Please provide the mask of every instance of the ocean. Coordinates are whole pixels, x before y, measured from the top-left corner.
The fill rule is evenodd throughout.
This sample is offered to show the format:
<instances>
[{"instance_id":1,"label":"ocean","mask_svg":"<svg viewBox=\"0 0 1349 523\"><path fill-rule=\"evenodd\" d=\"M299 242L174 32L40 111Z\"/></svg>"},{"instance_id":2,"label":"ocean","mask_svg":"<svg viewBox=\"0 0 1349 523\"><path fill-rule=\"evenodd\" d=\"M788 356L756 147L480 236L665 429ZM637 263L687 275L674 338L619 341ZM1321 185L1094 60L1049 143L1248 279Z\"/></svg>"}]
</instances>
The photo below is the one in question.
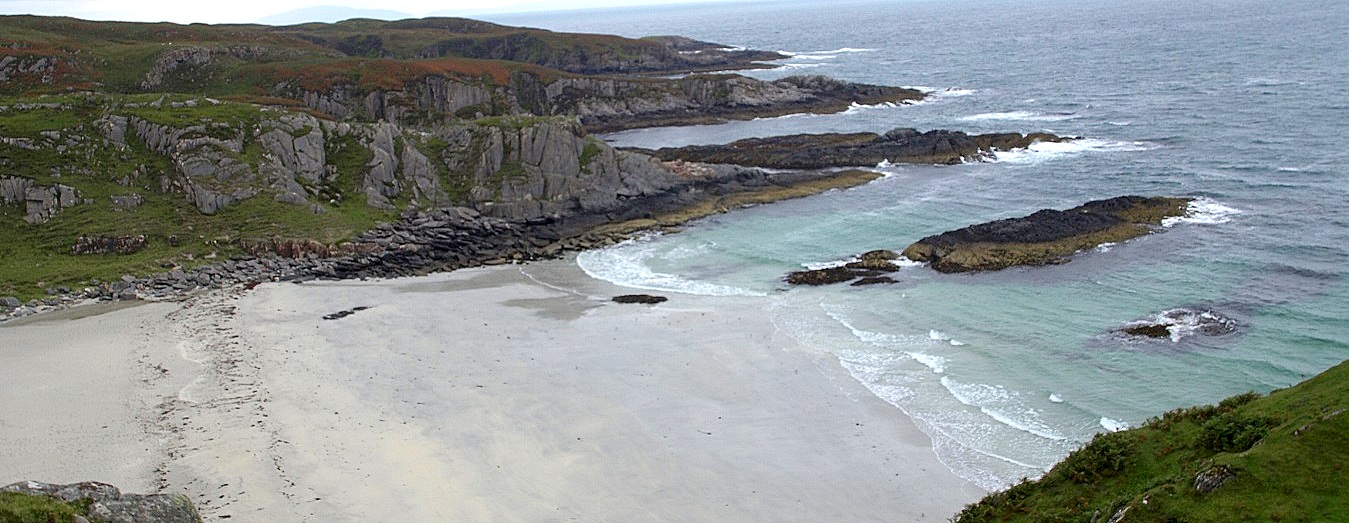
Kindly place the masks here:
<instances>
[{"instance_id":1,"label":"ocean","mask_svg":"<svg viewBox=\"0 0 1349 523\"><path fill-rule=\"evenodd\" d=\"M736 211L695 222L680 233L648 236L577 257L586 274L632 288L668 293L757 296L779 329L814 350L830 352L867 388L914 419L949 469L989 490L1040 474L1096 433L1136 425L1163 412L1251 390L1265 392L1299 382L1349 357L1349 148L1342 142L1349 133L1349 11L1334 0L1296 0L1274 3L1250 0L923 0L853 1L689 5L488 16L491 21L557 30L639 36L676 34L748 48L786 51L778 69L745 72L761 79L818 73L850 81L923 88L932 94L919 104L862 106L834 115L805 114L708 126L636 130L602 136L615 145L653 147L723 142L747 137L816 132L952 129L970 132L1041 131L1083 137L1069 144L1046 144L956 166L877 165L888 176L859 188ZM1191 215L1150 236L1080 254L1064 265L947 276L911 263L887 286L790 288L781 280L788 271L834 263L872 249L900 250L918 238L967 225L1126 194L1196 197ZM1165 316L1176 323L1167 339L1137 340L1117 333L1120 327ZM1204 318L1223 320L1223 333L1208 335L1198 328Z\"/></svg>"}]
</instances>

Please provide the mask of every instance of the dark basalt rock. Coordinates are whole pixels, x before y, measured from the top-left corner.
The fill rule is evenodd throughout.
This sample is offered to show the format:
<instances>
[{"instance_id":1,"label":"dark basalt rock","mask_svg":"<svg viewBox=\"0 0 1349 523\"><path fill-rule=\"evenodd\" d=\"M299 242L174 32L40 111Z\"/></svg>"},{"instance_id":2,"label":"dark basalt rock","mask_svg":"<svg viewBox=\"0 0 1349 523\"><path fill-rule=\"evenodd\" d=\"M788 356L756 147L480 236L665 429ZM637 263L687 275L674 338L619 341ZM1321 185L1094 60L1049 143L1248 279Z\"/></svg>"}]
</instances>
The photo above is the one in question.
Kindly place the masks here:
<instances>
[{"instance_id":1,"label":"dark basalt rock","mask_svg":"<svg viewBox=\"0 0 1349 523\"><path fill-rule=\"evenodd\" d=\"M850 133L808 134L746 139L723 145L703 145L640 151L664 159L784 169L814 169L856 166L873 166L883 162L898 163L951 164L991 154L995 150L1024 148L1037 141L1057 142L1072 139L1044 133L1021 134L1011 133L972 135L957 131L935 130L921 133L913 129L895 129L882 135L873 133Z\"/></svg>"},{"instance_id":2,"label":"dark basalt rock","mask_svg":"<svg viewBox=\"0 0 1349 523\"><path fill-rule=\"evenodd\" d=\"M933 268L941 272L960 272L1001 269L1018 265L1042 265L1065 262L1073 253L1107 243L1122 241L1149 233L1165 218L1184 215L1191 200L1186 198L1122 196L1105 200L1092 201L1078 207L1062 211L1049 209L1041 210L1025 217L1005 219L971 226L923 238L905 249L902 254L911 260L930 263Z\"/></svg>"},{"instance_id":3,"label":"dark basalt rock","mask_svg":"<svg viewBox=\"0 0 1349 523\"><path fill-rule=\"evenodd\" d=\"M786 282L793 285L809 285L816 286L847 282L861 278L862 281L854 282L854 286L882 283L893 283L893 279L883 276L884 274L897 271L899 267L890 261L900 258L898 254L887 250L876 250L862 254L857 261L850 262L842 266L792 272L785 277Z\"/></svg>"},{"instance_id":4,"label":"dark basalt rock","mask_svg":"<svg viewBox=\"0 0 1349 523\"><path fill-rule=\"evenodd\" d=\"M1131 336L1158 338L1169 338L1171 334L1169 329L1169 325L1155 324L1146 324L1125 328L1123 332Z\"/></svg>"},{"instance_id":5,"label":"dark basalt rock","mask_svg":"<svg viewBox=\"0 0 1349 523\"><path fill-rule=\"evenodd\" d=\"M865 277L851 283L850 285L855 287L882 284L891 284L897 282L893 278L886 276L876 276L872 277Z\"/></svg>"},{"instance_id":6,"label":"dark basalt rock","mask_svg":"<svg viewBox=\"0 0 1349 523\"><path fill-rule=\"evenodd\" d=\"M633 295L623 295L612 297L613 302L625 304L658 304L668 301L667 297L642 294L635 294Z\"/></svg>"},{"instance_id":7,"label":"dark basalt rock","mask_svg":"<svg viewBox=\"0 0 1349 523\"><path fill-rule=\"evenodd\" d=\"M1195 334L1206 336L1219 336L1235 332L1239 326L1237 321L1215 311L1207 309L1177 308L1161 312L1150 318L1128 324L1119 330L1123 334L1136 337L1157 338L1165 338L1177 341L1183 337Z\"/></svg>"},{"instance_id":8,"label":"dark basalt rock","mask_svg":"<svg viewBox=\"0 0 1349 523\"><path fill-rule=\"evenodd\" d=\"M22 494L51 496L69 502L85 499L91 500L87 513L97 520L109 523L201 523L201 518L193 504L186 496L179 494L162 494L148 495L124 494L116 487L105 483L87 482L65 485L50 484L33 481L24 481L0 488L0 492L10 492Z\"/></svg>"}]
</instances>

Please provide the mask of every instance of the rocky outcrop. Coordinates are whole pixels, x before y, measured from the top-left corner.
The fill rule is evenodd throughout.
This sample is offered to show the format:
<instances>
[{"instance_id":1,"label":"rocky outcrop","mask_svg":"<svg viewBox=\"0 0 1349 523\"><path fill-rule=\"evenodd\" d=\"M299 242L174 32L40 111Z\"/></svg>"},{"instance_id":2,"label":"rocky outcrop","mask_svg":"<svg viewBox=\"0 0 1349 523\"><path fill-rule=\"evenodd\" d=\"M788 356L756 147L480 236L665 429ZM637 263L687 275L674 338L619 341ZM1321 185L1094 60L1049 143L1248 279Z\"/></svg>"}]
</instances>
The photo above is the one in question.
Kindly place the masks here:
<instances>
[{"instance_id":1,"label":"rocky outcrop","mask_svg":"<svg viewBox=\"0 0 1349 523\"><path fill-rule=\"evenodd\" d=\"M1238 327L1237 321L1211 309L1182 307L1164 311L1145 319L1131 322L1117 330L1128 336L1135 337L1168 339L1175 342L1192 335L1219 336L1235 332Z\"/></svg>"},{"instance_id":2,"label":"rocky outcrop","mask_svg":"<svg viewBox=\"0 0 1349 523\"><path fill-rule=\"evenodd\" d=\"M786 276L785 281L793 285L808 285L815 286L851 282L856 286L886 283L894 283L893 279L884 275L900 270L893 261L899 258L899 254L886 250L876 250L862 254L855 259L838 266L792 272Z\"/></svg>"},{"instance_id":3,"label":"rocky outcrop","mask_svg":"<svg viewBox=\"0 0 1349 523\"><path fill-rule=\"evenodd\" d=\"M33 54L8 54L0 57L0 84L15 83L42 84L52 84L66 76L74 74L79 68L64 56Z\"/></svg>"},{"instance_id":4,"label":"rocky outcrop","mask_svg":"<svg viewBox=\"0 0 1349 523\"><path fill-rule=\"evenodd\" d=\"M995 151L1024 148L1037 141L1056 142L1069 139L1046 133L1019 134L1007 133L972 135L957 131L935 130L921 133L913 129L896 129L883 134L868 133L832 134L808 134L746 139L723 145L704 145L639 151L668 160L678 159L690 161L785 169L810 169L855 166L871 166L886 163L954 164L986 156Z\"/></svg>"},{"instance_id":5,"label":"rocky outcrop","mask_svg":"<svg viewBox=\"0 0 1349 523\"><path fill-rule=\"evenodd\" d=\"M165 494L143 495L122 493L116 486L95 482L88 482L65 485L50 484L33 481L23 481L0 488L0 492L9 492L30 495L51 496L66 502L77 502L85 499L89 504L85 512L95 520L110 523L201 523L201 518L193 504L186 496L179 494Z\"/></svg>"},{"instance_id":6,"label":"rocky outcrop","mask_svg":"<svg viewBox=\"0 0 1349 523\"><path fill-rule=\"evenodd\" d=\"M185 70L191 70L212 64L219 58L232 58L240 60L257 60L273 53L268 48L252 45L243 45L208 47L188 45L172 48L159 54L141 82L140 87L146 90L160 89L168 79L172 79L174 75L182 76Z\"/></svg>"},{"instance_id":7,"label":"rocky outcrop","mask_svg":"<svg viewBox=\"0 0 1349 523\"><path fill-rule=\"evenodd\" d=\"M1165 218L1185 215L1189 198L1123 196L1110 199L1094 201L1064 211L1045 209L1025 217L1000 220L972 226L924 238L905 248L903 255L913 261L930 263L933 269L943 272L958 272L996 270L1019 265L1042 265L1065 262L1074 253L1106 243L1122 241L1149 233Z\"/></svg>"},{"instance_id":8,"label":"rocky outcrop","mask_svg":"<svg viewBox=\"0 0 1349 523\"><path fill-rule=\"evenodd\" d=\"M55 184L51 186L38 186L28 179L20 177L0 177L0 204L24 203L24 220L31 224L45 223L62 210L79 204L83 202L75 188L61 184Z\"/></svg>"},{"instance_id":9,"label":"rocky outcrop","mask_svg":"<svg viewBox=\"0 0 1349 523\"><path fill-rule=\"evenodd\" d=\"M568 35L559 39L557 34L544 31L497 26L499 33L485 35L478 32L448 38L425 48L416 54L420 58L452 56L528 63L579 74L685 73L695 71L724 70L771 67L759 63L788 57L780 53L730 48L724 45L673 36L651 37L638 40L602 35ZM450 22L443 19L429 19L427 23L440 26Z\"/></svg>"},{"instance_id":10,"label":"rocky outcrop","mask_svg":"<svg viewBox=\"0 0 1349 523\"><path fill-rule=\"evenodd\" d=\"M715 123L806 112L825 113L840 112L856 104L900 103L922 99L925 94L911 89L844 82L819 76L793 77L768 82L737 75L697 75L674 79L649 78L565 77L546 79L533 72L515 72L508 83L498 84L482 79L446 74L428 74L408 80L401 90L364 91L349 83L335 85L323 91L304 90L296 82L284 82L274 87L276 95L302 100L306 106L341 119L378 120L402 125L441 121L449 117L519 114L577 116L588 132L606 132L645 127Z\"/></svg>"},{"instance_id":11,"label":"rocky outcrop","mask_svg":"<svg viewBox=\"0 0 1349 523\"><path fill-rule=\"evenodd\" d=\"M806 112L823 113L840 112L856 104L866 105L920 100L924 95L920 91L903 88L850 83L819 76L791 77L769 82L736 75L696 75L673 80L647 79L563 78L546 86L548 109L553 114L576 114L590 132L609 132L634 128L715 123Z\"/></svg>"},{"instance_id":12,"label":"rocky outcrop","mask_svg":"<svg viewBox=\"0 0 1349 523\"><path fill-rule=\"evenodd\" d=\"M72 255L123 254L131 254L146 249L147 241L145 235L123 236L108 236L97 235L93 236L80 236L71 249Z\"/></svg>"}]
</instances>

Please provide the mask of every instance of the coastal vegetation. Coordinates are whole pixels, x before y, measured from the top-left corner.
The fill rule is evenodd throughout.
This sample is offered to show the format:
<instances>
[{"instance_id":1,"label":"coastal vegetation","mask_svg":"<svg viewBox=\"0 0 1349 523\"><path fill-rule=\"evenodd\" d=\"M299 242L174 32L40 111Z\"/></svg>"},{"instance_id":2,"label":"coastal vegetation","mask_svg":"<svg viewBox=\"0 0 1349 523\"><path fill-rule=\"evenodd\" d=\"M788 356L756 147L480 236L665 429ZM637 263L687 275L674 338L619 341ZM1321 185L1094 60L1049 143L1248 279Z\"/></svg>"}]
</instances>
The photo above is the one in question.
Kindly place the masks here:
<instances>
[{"instance_id":1,"label":"coastal vegetation","mask_svg":"<svg viewBox=\"0 0 1349 523\"><path fill-rule=\"evenodd\" d=\"M960 523L997 522L1122 522L1343 521L1349 518L1349 491L1339 479L1349 467L1349 457L1343 453L1349 428L1349 365L1347 361L1295 386L1272 392L1266 397L1251 392L1231 397L1216 404L1174 410L1148 420L1141 426L1119 432L1100 434L1037 480L1023 482L968 506L951 520Z\"/></svg>"},{"instance_id":2,"label":"coastal vegetation","mask_svg":"<svg viewBox=\"0 0 1349 523\"><path fill-rule=\"evenodd\" d=\"M841 110L852 104L922 98L918 91L805 77L766 82L732 74L698 74L676 78L636 75L760 67L780 54L741 50L672 36L642 39L560 33L448 18L386 22L370 20L288 26L120 23L33 16L3 16L0 25L0 296L30 303L134 275L191 268L257 252L248 246L305 241L334 247L407 212L459 205L511 220L553 221L624 209L618 216L652 214L631 208L671 187L690 183L724 185L727 193L765 182L726 170L697 170L704 178L682 178L679 170L639 156L616 151L587 132L677 122L692 117L705 121L801 111ZM658 204L660 214L684 205L718 205L697 200Z\"/></svg>"}]
</instances>

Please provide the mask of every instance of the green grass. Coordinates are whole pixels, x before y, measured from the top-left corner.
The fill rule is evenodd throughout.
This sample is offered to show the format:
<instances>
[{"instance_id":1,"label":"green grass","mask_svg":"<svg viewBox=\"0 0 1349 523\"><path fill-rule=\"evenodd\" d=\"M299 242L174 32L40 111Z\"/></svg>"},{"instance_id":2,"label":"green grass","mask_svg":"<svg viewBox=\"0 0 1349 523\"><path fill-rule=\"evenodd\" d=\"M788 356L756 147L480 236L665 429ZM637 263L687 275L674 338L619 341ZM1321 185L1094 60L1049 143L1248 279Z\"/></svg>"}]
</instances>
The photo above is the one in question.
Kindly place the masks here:
<instances>
[{"instance_id":1,"label":"green grass","mask_svg":"<svg viewBox=\"0 0 1349 523\"><path fill-rule=\"evenodd\" d=\"M87 500L68 503L49 496L33 495L4 492L0 494L0 523L73 523L76 515L89 518Z\"/></svg>"},{"instance_id":2,"label":"green grass","mask_svg":"<svg viewBox=\"0 0 1349 523\"><path fill-rule=\"evenodd\" d=\"M0 136L38 136L41 131L60 130L62 140L75 140L78 145L61 151L49 146L37 151L0 144L4 175L25 177L44 187L62 183L76 188L84 203L61 210L48 222L35 225L24 222L24 203L0 205L0 295L29 299L45 297L47 287L83 288L92 278L108 282L125 274L150 274L175 265L191 266L211 261L210 255L225 256L238 253L238 241L275 238L312 239L328 243L347 240L383 221L395 219L395 213L367 206L360 185L372 153L351 137L329 136L327 156L336 173L313 188L315 200L324 212L315 213L310 207L277 202L268 191L229 207L213 216L202 215L178 190L162 191L160 177L176 178L171 160L148 149L128 133L126 148L104 147L92 121L106 113L134 115L178 128L208 122L206 134L245 138L243 152L233 156L256 169L263 151L248 131L267 113L250 104L234 103L177 108L125 107L157 101L162 95L96 97L48 97L42 100L69 104L70 110L0 111ZM70 250L80 236L146 236L148 248L135 254L74 256ZM117 209L111 197L139 195L144 202L134 210ZM165 103L190 99L187 95L166 95ZM176 246L169 245L170 236L179 240Z\"/></svg>"},{"instance_id":3,"label":"green grass","mask_svg":"<svg viewBox=\"0 0 1349 523\"><path fill-rule=\"evenodd\" d=\"M1100 436L1067 458L1039 480L1025 482L970 505L953 520L960 522L1086 522L1099 511L1103 522L1125 506L1130 507L1125 522L1230 522L1234 521L1287 522L1349 521L1349 489L1341 480L1349 470L1349 367L1348 361L1294 387L1273 392L1265 398L1249 392L1223 401L1219 405L1180 409L1150 420L1143 427ZM1200 493L1193 485L1199 473L1222 466L1236 476L1212 493Z\"/></svg>"}]
</instances>

